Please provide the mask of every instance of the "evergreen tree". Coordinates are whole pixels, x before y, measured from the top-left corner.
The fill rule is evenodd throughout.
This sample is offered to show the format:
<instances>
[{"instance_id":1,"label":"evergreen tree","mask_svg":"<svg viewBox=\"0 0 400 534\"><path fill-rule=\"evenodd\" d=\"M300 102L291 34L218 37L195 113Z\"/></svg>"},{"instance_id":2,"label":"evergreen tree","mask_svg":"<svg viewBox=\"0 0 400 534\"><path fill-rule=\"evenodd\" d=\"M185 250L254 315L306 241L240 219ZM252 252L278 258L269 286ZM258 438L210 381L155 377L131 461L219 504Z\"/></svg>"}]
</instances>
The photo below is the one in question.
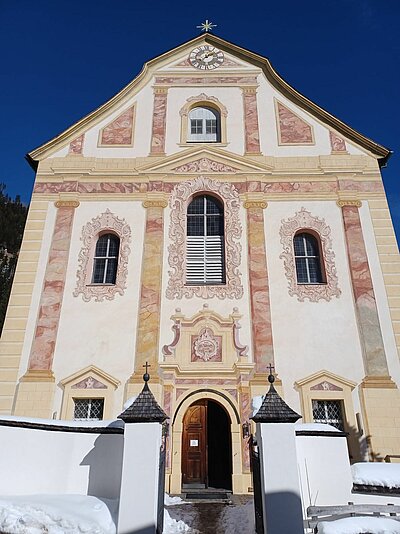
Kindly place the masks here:
<instances>
[{"instance_id":1,"label":"evergreen tree","mask_svg":"<svg viewBox=\"0 0 400 534\"><path fill-rule=\"evenodd\" d=\"M0 335L2 330L13 279L17 262L19 250L21 245L28 207L22 204L18 195L13 201L6 193L6 185L0 182Z\"/></svg>"}]
</instances>

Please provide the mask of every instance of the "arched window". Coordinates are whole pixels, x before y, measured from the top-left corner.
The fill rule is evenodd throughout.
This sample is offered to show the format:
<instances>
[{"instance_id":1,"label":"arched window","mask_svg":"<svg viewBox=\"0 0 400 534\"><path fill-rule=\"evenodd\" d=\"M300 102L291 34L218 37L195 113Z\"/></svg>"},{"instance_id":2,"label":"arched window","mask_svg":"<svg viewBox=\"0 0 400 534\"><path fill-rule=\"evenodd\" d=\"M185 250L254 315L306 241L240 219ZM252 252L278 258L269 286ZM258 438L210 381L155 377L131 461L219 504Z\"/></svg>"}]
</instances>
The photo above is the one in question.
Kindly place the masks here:
<instances>
[{"instance_id":1,"label":"arched window","mask_svg":"<svg viewBox=\"0 0 400 534\"><path fill-rule=\"evenodd\" d=\"M189 113L188 118L189 122L188 127L188 142L220 142L221 138L221 131L220 116L219 112L212 108L206 107L194 107Z\"/></svg>"},{"instance_id":2,"label":"arched window","mask_svg":"<svg viewBox=\"0 0 400 534\"><path fill-rule=\"evenodd\" d=\"M324 283L323 271L322 269L321 262L320 247L318 239L312 234L304 232L301 232L296 234L293 241L297 276L297 283L302 284L313 284Z\"/></svg>"},{"instance_id":3,"label":"arched window","mask_svg":"<svg viewBox=\"0 0 400 534\"><path fill-rule=\"evenodd\" d=\"M193 198L188 207L187 212L187 232L186 255L186 285L225 284L224 236L224 211L222 202L210 195L201 195Z\"/></svg>"},{"instance_id":4,"label":"arched window","mask_svg":"<svg viewBox=\"0 0 400 534\"><path fill-rule=\"evenodd\" d=\"M93 268L92 283L99 284L115 284L118 264L118 260L120 240L115 234L108 233L100 236L97 240L93 264Z\"/></svg>"}]
</instances>

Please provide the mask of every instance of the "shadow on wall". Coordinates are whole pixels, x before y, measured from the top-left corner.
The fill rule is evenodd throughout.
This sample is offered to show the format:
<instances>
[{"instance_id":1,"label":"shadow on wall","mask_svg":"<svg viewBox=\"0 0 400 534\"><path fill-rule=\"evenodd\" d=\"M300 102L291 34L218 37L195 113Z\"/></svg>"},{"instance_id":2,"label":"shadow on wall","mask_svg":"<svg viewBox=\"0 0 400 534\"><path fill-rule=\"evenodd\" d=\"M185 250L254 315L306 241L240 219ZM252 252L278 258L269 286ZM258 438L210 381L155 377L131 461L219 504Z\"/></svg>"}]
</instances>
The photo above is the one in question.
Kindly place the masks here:
<instances>
[{"instance_id":1,"label":"shadow on wall","mask_svg":"<svg viewBox=\"0 0 400 534\"><path fill-rule=\"evenodd\" d=\"M354 426L347 426L346 431L349 435L347 440L350 460L351 463L370 461L368 462L380 462L384 461L383 455L378 451L374 451L372 448L370 435L364 435L364 433Z\"/></svg>"},{"instance_id":2,"label":"shadow on wall","mask_svg":"<svg viewBox=\"0 0 400 534\"><path fill-rule=\"evenodd\" d=\"M80 465L84 466L89 465L89 475L87 495L109 499L118 499L120 491L122 471L123 456L124 438L124 434L102 434L94 441L94 446L83 459Z\"/></svg>"}]
</instances>

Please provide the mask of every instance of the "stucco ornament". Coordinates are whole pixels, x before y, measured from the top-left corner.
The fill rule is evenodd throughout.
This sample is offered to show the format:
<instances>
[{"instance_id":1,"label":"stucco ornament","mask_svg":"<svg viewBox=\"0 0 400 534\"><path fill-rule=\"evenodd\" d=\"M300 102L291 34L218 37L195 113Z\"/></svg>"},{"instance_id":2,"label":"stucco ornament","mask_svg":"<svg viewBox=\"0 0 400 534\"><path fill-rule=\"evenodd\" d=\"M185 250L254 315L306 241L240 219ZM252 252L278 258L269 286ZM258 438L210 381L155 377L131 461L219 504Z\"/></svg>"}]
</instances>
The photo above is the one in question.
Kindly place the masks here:
<instances>
[{"instance_id":1,"label":"stucco ornament","mask_svg":"<svg viewBox=\"0 0 400 534\"><path fill-rule=\"evenodd\" d=\"M203 172L218 172L235 173L238 169L232 167L205 157L192 162L187 163L171 170L174 172L180 173Z\"/></svg>"},{"instance_id":2,"label":"stucco ornament","mask_svg":"<svg viewBox=\"0 0 400 534\"><path fill-rule=\"evenodd\" d=\"M289 295L296 296L301 303L307 299L311 302L317 302L320 300L330 301L333 297L340 297L341 291L338 287L338 279L334 259L335 255L332 250L331 229L326 223L324 219L312 216L304 207L293 217L282 221L280 232L281 241L284 251L279 257L284 260L285 273L288 280ZM301 230L311 230L316 233L319 237L321 245L321 260L325 276L325 283L317 284L298 284L297 281L293 243L294 235Z\"/></svg>"},{"instance_id":3,"label":"stucco ornament","mask_svg":"<svg viewBox=\"0 0 400 534\"><path fill-rule=\"evenodd\" d=\"M119 218L107 209L106 212L95 218L83 226L81 240L83 243L78 260L79 266L77 272L77 285L73 295L76 297L82 294L83 300L87 302L93 299L97 302L105 300L113 300L116 294L123 295L126 288L126 283L128 271L128 257L130 253L131 229L124 219ZM97 239L100 233L104 233L109 231L115 233L120 238L120 242L118 264L115 284L92 284L91 281L93 262L93 256Z\"/></svg>"},{"instance_id":4,"label":"stucco ornament","mask_svg":"<svg viewBox=\"0 0 400 534\"><path fill-rule=\"evenodd\" d=\"M171 217L169 231L170 244L168 248L168 263L170 267L168 285L166 291L166 297L170 299L196 296L204 298L210 298L216 296L220 298L240 299L243 295L243 287L241 281L241 274L238 269L241 262L241 245L239 241L242 234L242 229L239 218L239 210L240 202L238 192L233 184L217 181L204 176L200 176L194 179L177 184L172 193L170 199ZM185 285L186 257L186 217L187 207L193 195L198 192L205 193L215 193L221 198L224 204L225 240L225 259L226 283L222 285L211 285L193 286Z\"/></svg>"},{"instance_id":5,"label":"stucco ornament","mask_svg":"<svg viewBox=\"0 0 400 534\"><path fill-rule=\"evenodd\" d=\"M211 328L207 327L202 329L198 337L194 340L193 344L192 355L192 360L200 359L206 362L212 359L216 359L220 360L222 359L220 343L220 336L215 336Z\"/></svg>"}]
</instances>

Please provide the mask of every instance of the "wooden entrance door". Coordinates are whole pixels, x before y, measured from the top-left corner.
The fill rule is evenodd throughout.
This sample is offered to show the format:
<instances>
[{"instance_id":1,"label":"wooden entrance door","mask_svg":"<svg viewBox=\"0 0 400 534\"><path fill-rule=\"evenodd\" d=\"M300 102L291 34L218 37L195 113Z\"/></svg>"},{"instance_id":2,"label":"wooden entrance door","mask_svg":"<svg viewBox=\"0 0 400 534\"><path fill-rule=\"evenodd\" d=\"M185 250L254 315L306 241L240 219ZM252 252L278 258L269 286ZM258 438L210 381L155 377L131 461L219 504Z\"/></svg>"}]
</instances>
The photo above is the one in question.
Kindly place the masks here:
<instances>
[{"instance_id":1,"label":"wooden entrance door","mask_svg":"<svg viewBox=\"0 0 400 534\"><path fill-rule=\"evenodd\" d=\"M183 484L203 484L207 486L207 401L201 400L189 407L185 415L183 424L182 461L182 480Z\"/></svg>"}]
</instances>

